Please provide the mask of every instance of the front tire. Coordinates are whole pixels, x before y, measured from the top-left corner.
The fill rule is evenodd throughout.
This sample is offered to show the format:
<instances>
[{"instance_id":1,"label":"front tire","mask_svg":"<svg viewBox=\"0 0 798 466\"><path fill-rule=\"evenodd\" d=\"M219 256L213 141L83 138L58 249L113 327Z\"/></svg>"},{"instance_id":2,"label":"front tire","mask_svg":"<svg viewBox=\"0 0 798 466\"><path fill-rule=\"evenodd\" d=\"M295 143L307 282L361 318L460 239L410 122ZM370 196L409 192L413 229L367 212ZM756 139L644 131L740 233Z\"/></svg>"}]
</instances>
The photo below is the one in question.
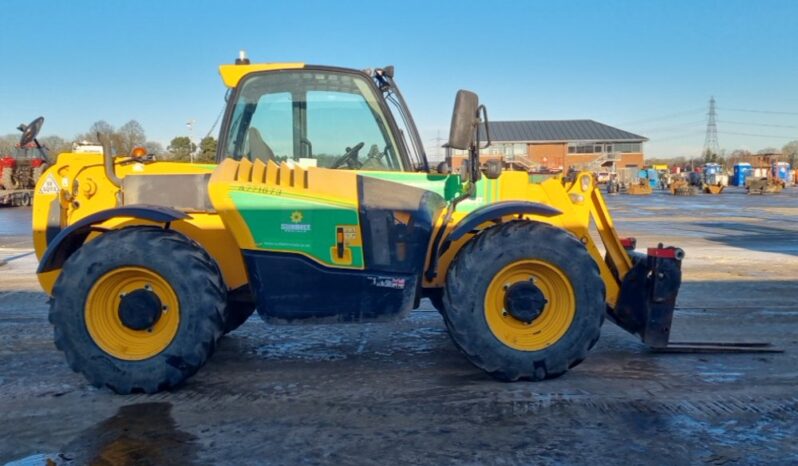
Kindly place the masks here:
<instances>
[{"instance_id":1,"label":"front tire","mask_svg":"<svg viewBox=\"0 0 798 466\"><path fill-rule=\"evenodd\" d=\"M66 261L54 286L49 318L54 327L56 347L64 352L70 367L83 375L96 387L107 387L120 394L135 392L153 393L179 385L199 369L213 353L223 332L226 290L216 263L201 247L180 233L155 227L131 227L105 233L82 246Z\"/></svg>"},{"instance_id":2,"label":"front tire","mask_svg":"<svg viewBox=\"0 0 798 466\"><path fill-rule=\"evenodd\" d=\"M525 221L515 221L488 229L466 244L456 257L447 275L444 299L447 326L452 339L474 365L503 381L541 380L558 376L580 363L599 337L605 310L605 289L596 264L582 243L565 230L544 223Z\"/></svg>"}]
</instances>

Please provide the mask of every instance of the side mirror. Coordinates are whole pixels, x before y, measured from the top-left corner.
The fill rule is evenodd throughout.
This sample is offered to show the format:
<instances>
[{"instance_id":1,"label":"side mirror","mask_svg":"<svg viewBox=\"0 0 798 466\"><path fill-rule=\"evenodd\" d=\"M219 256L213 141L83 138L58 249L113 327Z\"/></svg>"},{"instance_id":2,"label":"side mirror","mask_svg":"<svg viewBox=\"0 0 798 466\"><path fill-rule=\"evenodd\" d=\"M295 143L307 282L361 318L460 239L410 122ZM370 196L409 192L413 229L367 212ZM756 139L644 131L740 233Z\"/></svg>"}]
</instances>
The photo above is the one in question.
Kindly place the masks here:
<instances>
[{"instance_id":1,"label":"side mirror","mask_svg":"<svg viewBox=\"0 0 798 466\"><path fill-rule=\"evenodd\" d=\"M493 180L499 178L503 170L503 163L499 160L493 159L487 161L486 164L485 176L489 179Z\"/></svg>"},{"instance_id":2,"label":"side mirror","mask_svg":"<svg viewBox=\"0 0 798 466\"><path fill-rule=\"evenodd\" d=\"M451 148L459 150L467 150L471 148L475 142L475 133L479 121L478 116L479 103L477 94L466 90L459 90L456 96L452 117L448 145Z\"/></svg>"},{"instance_id":3,"label":"side mirror","mask_svg":"<svg viewBox=\"0 0 798 466\"><path fill-rule=\"evenodd\" d=\"M44 118L40 116L27 125L22 124L21 123L17 129L23 133L20 139L20 146L23 147L34 141L38 135L44 122Z\"/></svg>"}]
</instances>

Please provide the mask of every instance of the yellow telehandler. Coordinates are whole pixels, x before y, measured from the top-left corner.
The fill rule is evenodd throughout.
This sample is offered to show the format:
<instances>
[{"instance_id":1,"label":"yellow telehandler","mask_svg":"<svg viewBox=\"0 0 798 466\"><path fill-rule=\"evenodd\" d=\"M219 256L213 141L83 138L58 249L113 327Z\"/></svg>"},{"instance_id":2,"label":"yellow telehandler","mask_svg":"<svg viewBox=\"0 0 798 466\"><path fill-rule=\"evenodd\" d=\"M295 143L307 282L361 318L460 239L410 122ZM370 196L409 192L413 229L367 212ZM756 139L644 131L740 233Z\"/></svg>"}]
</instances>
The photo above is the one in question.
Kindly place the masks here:
<instances>
[{"instance_id":1,"label":"yellow telehandler","mask_svg":"<svg viewBox=\"0 0 798 466\"><path fill-rule=\"evenodd\" d=\"M394 80L393 66L364 71L299 63L253 64L242 56L233 64L219 67L230 93L219 136L217 164L201 165L161 161L139 149L117 156L103 134L103 153L62 153L37 183L32 227L41 286L52 297L50 315L57 347L64 352L69 365L96 386L105 386L119 393L155 392L177 386L197 371L213 353L223 335L241 325L256 310L265 320L358 322L403 316L428 297L441 313L454 342L474 365L502 380L540 380L558 376L580 363L597 341L605 315L653 347L667 348L674 303L681 282L681 249L659 245L642 254L633 253L634 240L619 238L591 173L578 173L533 184L524 172L480 171L478 150L491 142L487 112L473 92L458 91L452 118L449 146L471 154L460 173L430 169L415 123ZM588 228L592 218L606 253L600 251ZM23 135L23 144L37 135L33 129Z\"/></svg>"}]
</instances>

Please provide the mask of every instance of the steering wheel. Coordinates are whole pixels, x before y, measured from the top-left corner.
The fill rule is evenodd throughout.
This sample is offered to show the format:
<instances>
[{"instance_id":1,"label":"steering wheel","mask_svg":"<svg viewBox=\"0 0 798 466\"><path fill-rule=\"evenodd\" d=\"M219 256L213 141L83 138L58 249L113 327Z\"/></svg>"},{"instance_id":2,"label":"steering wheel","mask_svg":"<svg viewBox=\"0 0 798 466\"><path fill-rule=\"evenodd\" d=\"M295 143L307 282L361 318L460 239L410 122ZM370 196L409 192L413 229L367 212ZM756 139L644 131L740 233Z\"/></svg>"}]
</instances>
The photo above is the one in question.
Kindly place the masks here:
<instances>
[{"instance_id":1,"label":"steering wheel","mask_svg":"<svg viewBox=\"0 0 798 466\"><path fill-rule=\"evenodd\" d=\"M346 149L346 153L334 161L331 167L332 169L336 169L340 167L345 164L351 169L359 168L354 165L357 163L358 154L360 150L364 146L364 142L360 142L353 147Z\"/></svg>"},{"instance_id":2,"label":"steering wheel","mask_svg":"<svg viewBox=\"0 0 798 466\"><path fill-rule=\"evenodd\" d=\"M20 125L18 129L20 129L23 133L20 139L20 146L23 147L27 145L31 142L36 138L40 131L44 121L44 117L40 116L32 121L28 126Z\"/></svg>"}]
</instances>

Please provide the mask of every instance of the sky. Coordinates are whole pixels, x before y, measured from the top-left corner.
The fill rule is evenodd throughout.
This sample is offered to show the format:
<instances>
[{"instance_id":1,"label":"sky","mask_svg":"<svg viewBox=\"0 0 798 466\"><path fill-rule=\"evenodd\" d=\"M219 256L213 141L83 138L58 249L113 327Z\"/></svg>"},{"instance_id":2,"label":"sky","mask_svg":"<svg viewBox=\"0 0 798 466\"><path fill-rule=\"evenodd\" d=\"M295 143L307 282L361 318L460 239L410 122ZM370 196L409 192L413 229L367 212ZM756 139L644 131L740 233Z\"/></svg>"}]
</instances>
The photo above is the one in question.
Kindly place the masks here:
<instances>
[{"instance_id":1,"label":"sky","mask_svg":"<svg viewBox=\"0 0 798 466\"><path fill-rule=\"evenodd\" d=\"M243 48L254 62L291 61L358 68L396 65L396 77L420 129L429 154L436 155L437 138L447 138L455 92L463 87L478 93L492 120L591 119L648 137L647 157L698 156L703 147L709 97L717 99L718 138L722 150L776 148L798 138L798 2L789 0L595 1L404 1L400 2L330 1L159 1L41 0L34 2L0 0L0 134L12 133L18 124L45 115L43 134L73 138L101 118L118 127L131 119L139 120L150 139L166 145L174 136L189 135L198 140L210 131L224 105L225 89L218 75L217 65L231 63ZM195 121L190 134L185 122Z\"/></svg>"}]
</instances>

